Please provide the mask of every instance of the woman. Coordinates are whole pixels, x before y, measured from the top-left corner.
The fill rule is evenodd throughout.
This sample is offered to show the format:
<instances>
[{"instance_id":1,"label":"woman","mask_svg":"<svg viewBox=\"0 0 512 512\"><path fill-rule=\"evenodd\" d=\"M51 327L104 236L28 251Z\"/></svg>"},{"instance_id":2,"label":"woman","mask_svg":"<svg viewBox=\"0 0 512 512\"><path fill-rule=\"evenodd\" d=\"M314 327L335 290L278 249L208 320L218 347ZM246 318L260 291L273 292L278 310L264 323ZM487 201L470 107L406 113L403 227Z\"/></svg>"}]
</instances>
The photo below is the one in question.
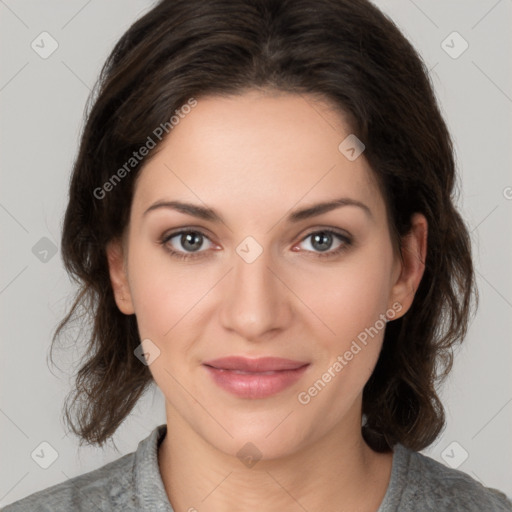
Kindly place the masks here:
<instances>
[{"instance_id":1,"label":"woman","mask_svg":"<svg viewBox=\"0 0 512 512\"><path fill-rule=\"evenodd\" d=\"M89 349L66 412L70 427L85 442L103 445L115 432L153 380L166 398L166 420L131 453L101 468L35 494L4 509L9 512L25 510L307 511L512 511L505 495L417 453L435 440L444 425L444 412L434 387L450 370L453 346L465 337L474 291L474 277L468 232L452 201L455 171L451 141L420 58L395 25L368 1L313 0L162 0L123 35L104 67L73 172L62 240L64 262L81 286L72 310L59 327L58 333L85 309L91 319Z\"/></svg>"}]
</instances>

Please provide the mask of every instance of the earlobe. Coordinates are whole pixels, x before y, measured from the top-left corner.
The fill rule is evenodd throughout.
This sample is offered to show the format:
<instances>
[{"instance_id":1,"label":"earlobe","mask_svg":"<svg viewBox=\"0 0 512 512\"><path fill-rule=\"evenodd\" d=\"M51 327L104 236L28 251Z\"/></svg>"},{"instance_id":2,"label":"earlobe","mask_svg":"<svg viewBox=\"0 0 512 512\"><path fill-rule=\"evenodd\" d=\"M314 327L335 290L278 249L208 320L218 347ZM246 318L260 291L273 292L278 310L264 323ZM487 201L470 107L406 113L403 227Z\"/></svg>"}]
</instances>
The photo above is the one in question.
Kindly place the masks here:
<instances>
[{"instance_id":1,"label":"earlobe","mask_svg":"<svg viewBox=\"0 0 512 512\"><path fill-rule=\"evenodd\" d=\"M411 223L411 229L408 234L403 237L401 245L401 271L392 289L390 300L390 304L398 303L402 306L399 316L403 316L410 308L424 273L426 259L427 247L428 224L424 215L416 213L412 216Z\"/></svg>"},{"instance_id":2,"label":"earlobe","mask_svg":"<svg viewBox=\"0 0 512 512\"><path fill-rule=\"evenodd\" d=\"M108 243L106 249L110 278L111 283L116 303L120 311L127 315L134 314L134 310L127 274L122 243L119 239Z\"/></svg>"}]
</instances>

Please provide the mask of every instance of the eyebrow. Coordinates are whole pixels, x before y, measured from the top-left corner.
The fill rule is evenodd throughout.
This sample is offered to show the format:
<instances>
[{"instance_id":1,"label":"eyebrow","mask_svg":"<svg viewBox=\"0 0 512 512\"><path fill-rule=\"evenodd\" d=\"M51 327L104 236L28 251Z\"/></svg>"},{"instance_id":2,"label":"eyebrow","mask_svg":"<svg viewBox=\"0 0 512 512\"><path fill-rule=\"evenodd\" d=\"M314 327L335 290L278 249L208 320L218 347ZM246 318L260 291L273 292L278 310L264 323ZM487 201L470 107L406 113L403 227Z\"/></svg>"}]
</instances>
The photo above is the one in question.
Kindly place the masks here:
<instances>
[{"instance_id":1,"label":"eyebrow","mask_svg":"<svg viewBox=\"0 0 512 512\"><path fill-rule=\"evenodd\" d=\"M366 204L351 198L344 197L325 202L321 202L302 209L291 212L286 218L287 222L295 223L307 219L323 214L340 207L349 206L357 207L364 211L370 219L374 218L371 210ZM213 209L195 204L179 201L171 201L161 200L156 202L146 209L143 216L154 210L162 208L172 209L207 221L218 222L224 222L221 216Z\"/></svg>"}]
</instances>

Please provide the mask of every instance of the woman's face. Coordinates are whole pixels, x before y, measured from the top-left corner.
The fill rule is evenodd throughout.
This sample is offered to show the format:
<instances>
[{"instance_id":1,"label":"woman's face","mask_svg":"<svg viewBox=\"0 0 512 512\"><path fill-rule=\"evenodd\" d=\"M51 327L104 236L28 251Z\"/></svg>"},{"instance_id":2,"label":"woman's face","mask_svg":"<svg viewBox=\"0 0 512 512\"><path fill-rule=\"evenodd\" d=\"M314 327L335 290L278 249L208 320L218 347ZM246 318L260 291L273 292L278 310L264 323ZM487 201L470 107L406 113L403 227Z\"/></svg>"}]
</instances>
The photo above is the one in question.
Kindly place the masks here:
<instances>
[{"instance_id":1,"label":"woman's face","mask_svg":"<svg viewBox=\"0 0 512 512\"><path fill-rule=\"evenodd\" d=\"M187 429L227 454L256 449L267 459L292 453L335 431L360 436L362 390L376 364L384 333L384 319L401 317L411 305L415 276L405 278L401 262L393 250L384 202L363 154L354 159L361 147L346 139L351 130L329 106L302 95L265 96L252 91L239 96L201 98L191 112L179 121L137 180L124 248L125 266L114 246L108 252L117 304L125 314L135 313L151 373L167 400L167 418L175 429ZM171 206L177 203L191 205L186 207ZM279 358L287 360L263 360L259 358Z\"/></svg>"}]
</instances>

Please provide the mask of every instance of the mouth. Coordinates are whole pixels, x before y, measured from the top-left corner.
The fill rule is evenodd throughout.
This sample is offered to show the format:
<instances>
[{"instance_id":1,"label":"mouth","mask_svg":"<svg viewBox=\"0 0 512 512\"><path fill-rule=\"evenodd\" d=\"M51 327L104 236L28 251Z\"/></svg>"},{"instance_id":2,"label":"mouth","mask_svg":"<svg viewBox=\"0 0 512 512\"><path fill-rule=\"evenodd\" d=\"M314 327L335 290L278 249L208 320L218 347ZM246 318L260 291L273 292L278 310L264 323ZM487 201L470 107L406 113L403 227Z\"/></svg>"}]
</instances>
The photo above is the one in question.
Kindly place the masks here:
<instances>
[{"instance_id":1,"label":"mouth","mask_svg":"<svg viewBox=\"0 0 512 512\"><path fill-rule=\"evenodd\" d=\"M295 383L304 373L310 363L274 357L265 357L254 359L243 357L234 356L207 361L203 365L217 385L224 390L238 397L251 399L264 398L277 394Z\"/></svg>"}]
</instances>

